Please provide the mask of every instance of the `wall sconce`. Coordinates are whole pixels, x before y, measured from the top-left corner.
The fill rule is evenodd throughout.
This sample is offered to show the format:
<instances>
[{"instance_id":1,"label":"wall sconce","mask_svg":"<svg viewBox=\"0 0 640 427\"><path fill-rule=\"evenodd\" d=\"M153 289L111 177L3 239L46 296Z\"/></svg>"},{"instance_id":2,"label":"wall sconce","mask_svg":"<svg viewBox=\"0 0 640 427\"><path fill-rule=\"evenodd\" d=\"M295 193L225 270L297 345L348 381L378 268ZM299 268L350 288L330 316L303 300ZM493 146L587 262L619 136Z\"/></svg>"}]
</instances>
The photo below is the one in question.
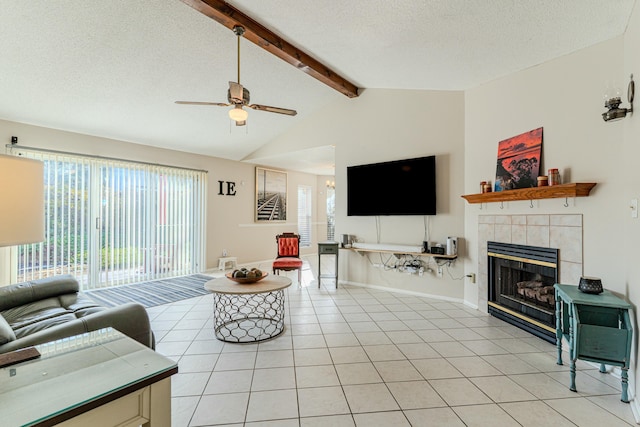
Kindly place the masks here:
<instances>
[{"instance_id":1,"label":"wall sconce","mask_svg":"<svg viewBox=\"0 0 640 427\"><path fill-rule=\"evenodd\" d=\"M633 79L633 74L630 75L630 81L628 85L627 94L628 101L630 105L629 108L619 108L622 99L618 96L610 98L605 101L605 107L609 110L602 114L603 120L606 122L618 120L626 117L627 113L633 114L633 105L635 86Z\"/></svg>"},{"instance_id":2,"label":"wall sconce","mask_svg":"<svg viewBox=\"0 0 640 427\"><path fill-rule=\"evenodd\" d=\"M333 181L327 180L326 183L326 187L329 188L335 189L335 181Z\"/></svg>"}]
</instances>

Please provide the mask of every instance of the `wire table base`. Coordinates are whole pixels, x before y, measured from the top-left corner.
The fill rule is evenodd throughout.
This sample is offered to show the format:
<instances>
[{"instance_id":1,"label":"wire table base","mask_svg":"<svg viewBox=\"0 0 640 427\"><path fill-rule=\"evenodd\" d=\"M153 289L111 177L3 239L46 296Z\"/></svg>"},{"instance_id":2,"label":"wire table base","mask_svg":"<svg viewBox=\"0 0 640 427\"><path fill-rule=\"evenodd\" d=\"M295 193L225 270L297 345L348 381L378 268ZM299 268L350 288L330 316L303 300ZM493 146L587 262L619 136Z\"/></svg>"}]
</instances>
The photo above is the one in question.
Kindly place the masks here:
<instances>
[{"instance_id":1,"label":"wire table base","mask_svg":"<svg viewBox=\"0 0 640 427\"><path fill-rule=\"evenodd\" d=\"M273 276L264 278L256 283L246 284L239 284L225 277L210 280L203 286L214 295L214 327L216 338L222 341L236 343L252 343L275 338L284 331L285 323L285 289L291 286L291 279L284 276Z\"/></svg>"},{"instance_id":2,"label":"wire table base","mask_svg":"<svg viewBox=\"0 0 640 427\"><path fill-rule=\"evenodd\" d=\"M245 343L261 341L273 338L281 334L284 330L284 307L285 299L284 290L280 289L273 292L253 294L214 294L214 323L216 337L220 340L227 342Z\"/></svg>"}]
</instances>

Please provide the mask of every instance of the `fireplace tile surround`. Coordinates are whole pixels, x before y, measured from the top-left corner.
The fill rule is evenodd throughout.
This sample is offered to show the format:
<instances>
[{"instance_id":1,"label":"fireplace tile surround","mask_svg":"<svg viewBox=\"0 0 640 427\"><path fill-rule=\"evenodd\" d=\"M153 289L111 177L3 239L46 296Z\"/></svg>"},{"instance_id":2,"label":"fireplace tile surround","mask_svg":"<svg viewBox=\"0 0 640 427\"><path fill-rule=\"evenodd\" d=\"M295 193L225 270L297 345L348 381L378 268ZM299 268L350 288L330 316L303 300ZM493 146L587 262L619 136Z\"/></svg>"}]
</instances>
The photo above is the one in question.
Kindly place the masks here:
<instances>
[{"instance_id":1,"label":"fireplace tile surround","mask_svg":"<svg viewBox=\"0 0 640 427\"><path fill-rule=\"evenodd\" d=\"M488 286L487 241L493 241L507 243L559 249L560 262L559 267L559 283L577 284L583 271L583 216L579 214L540 214L536 215L478 215L478 309L487 313Z\"/></svg>"}]
</instances>

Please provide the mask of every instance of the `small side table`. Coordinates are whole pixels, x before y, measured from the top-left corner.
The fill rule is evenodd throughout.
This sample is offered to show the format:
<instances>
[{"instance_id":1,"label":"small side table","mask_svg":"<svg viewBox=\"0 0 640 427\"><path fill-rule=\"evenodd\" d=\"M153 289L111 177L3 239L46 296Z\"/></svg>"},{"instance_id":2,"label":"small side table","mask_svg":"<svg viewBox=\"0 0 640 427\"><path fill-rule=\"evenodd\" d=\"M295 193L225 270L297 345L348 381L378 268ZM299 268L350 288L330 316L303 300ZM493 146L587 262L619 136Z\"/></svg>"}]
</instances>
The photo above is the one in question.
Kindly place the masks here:
<instances>
[{"instance_id":1,"label":"small side table","mask_svg":"<svg viewBox=\"0 0 640 427\"><path fill-rule=\"evenodd\" d=\"M232 269L236 268L237 266L237 257L222 257L220 258L219 259L219 264L218 269L221 271L225 271L227 267L227 264L230 264Z\"/></svg>"},{"instance_id":2,"label":"small side table","mask_svg":"<svg viewBox=\"0 0 640 427\"><path fill-rule=\"evenodd\" d=\"M557 364L562 366L562 341L563 337L569 342L570 368L570 390L576 391L575 381L576 371L575 363L577 359L600 363L600 372L605 373L605 364L621 367L622 394L620 399L628 404L628 372L633 331L629 313L632 308L630 304L612 294L610 291L605 290L600 294L587 294L579 291L577 286L571 285L555 284L556 314L556 330L558 359Z\"/></svg>"},{"instance_id":3,"label":"small side table","mask_svg":"<svg viewBox=\"0 0 640 427\"><path fill-rule=\"evenodd\" d=\"M247 284L239 284L225 277L213 279L204 284L205 289L213 293L214 300L213 313L215 334L217 339L225 342L240 343L252 343L275 338L283 332L285 327L285 289L291 285L291 279L284 276L271 275L255 283Z\"/></svg>"},{"instance_id":4,"label":"small side table","mask_svg":"<svg viewBox=\"0 0 640 427\"><path fill-rule=\"evenodd\" d=\"M322 278L334 278L337 290L338 285L338 259L339 247L337 242L318 242L318 288L320 288ZM323 275L321 272L321 259L322 255L335 255L335 263L334 274L329 275L327 274Z\"/></svg>"}]
</instances>

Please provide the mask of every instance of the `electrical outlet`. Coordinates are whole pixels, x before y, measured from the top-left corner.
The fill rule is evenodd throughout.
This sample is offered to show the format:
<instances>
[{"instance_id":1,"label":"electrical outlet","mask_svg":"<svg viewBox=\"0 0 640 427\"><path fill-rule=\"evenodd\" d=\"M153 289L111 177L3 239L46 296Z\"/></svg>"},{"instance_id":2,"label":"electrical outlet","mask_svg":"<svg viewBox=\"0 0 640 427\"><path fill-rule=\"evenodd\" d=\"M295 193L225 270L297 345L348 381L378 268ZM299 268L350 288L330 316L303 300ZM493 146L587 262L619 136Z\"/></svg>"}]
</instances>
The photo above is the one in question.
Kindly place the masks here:
<instances>
[{"instance_id":1,"label":"electrical outlet","mask_svg":"<svg viewBox=\"0 0 640 427\"><path fill-rule=\"evenodd\" d=\"M228 253L226 249L223 249L222 254L223 257L226 257Z\"/></svg>"},{"instance_id":2,"label":"electrical outlet","mask_svg":"<svg viewBox=\"0 0 640 427\"><path fill-rule=\"evenodd\" d=\"M476 282L476 274L474 273L470 273L470 274L466 276L469 277L472 284L475 284Z\"/></svg>"},{"instance_id":3,"label":"electrical outlet","mask_svg":"<svg viewBox=\"0 0 640 427\"><path fill-rule=\"evenodd\" d=\"M437 269L437 277L442 278L443 276L443 271L442 266L438 266Z\"/></svg>"},{"instance_id":4,"label":"electrical outlet","mask_svg":"<svg viewBox=\"0 0 640 427\"><path fill-rule=\"evenodd\" d=\"M632 199L630 203L631 213L631 217L634 218L638 218L638 199Z\"/></svg>"}]
</instances>

